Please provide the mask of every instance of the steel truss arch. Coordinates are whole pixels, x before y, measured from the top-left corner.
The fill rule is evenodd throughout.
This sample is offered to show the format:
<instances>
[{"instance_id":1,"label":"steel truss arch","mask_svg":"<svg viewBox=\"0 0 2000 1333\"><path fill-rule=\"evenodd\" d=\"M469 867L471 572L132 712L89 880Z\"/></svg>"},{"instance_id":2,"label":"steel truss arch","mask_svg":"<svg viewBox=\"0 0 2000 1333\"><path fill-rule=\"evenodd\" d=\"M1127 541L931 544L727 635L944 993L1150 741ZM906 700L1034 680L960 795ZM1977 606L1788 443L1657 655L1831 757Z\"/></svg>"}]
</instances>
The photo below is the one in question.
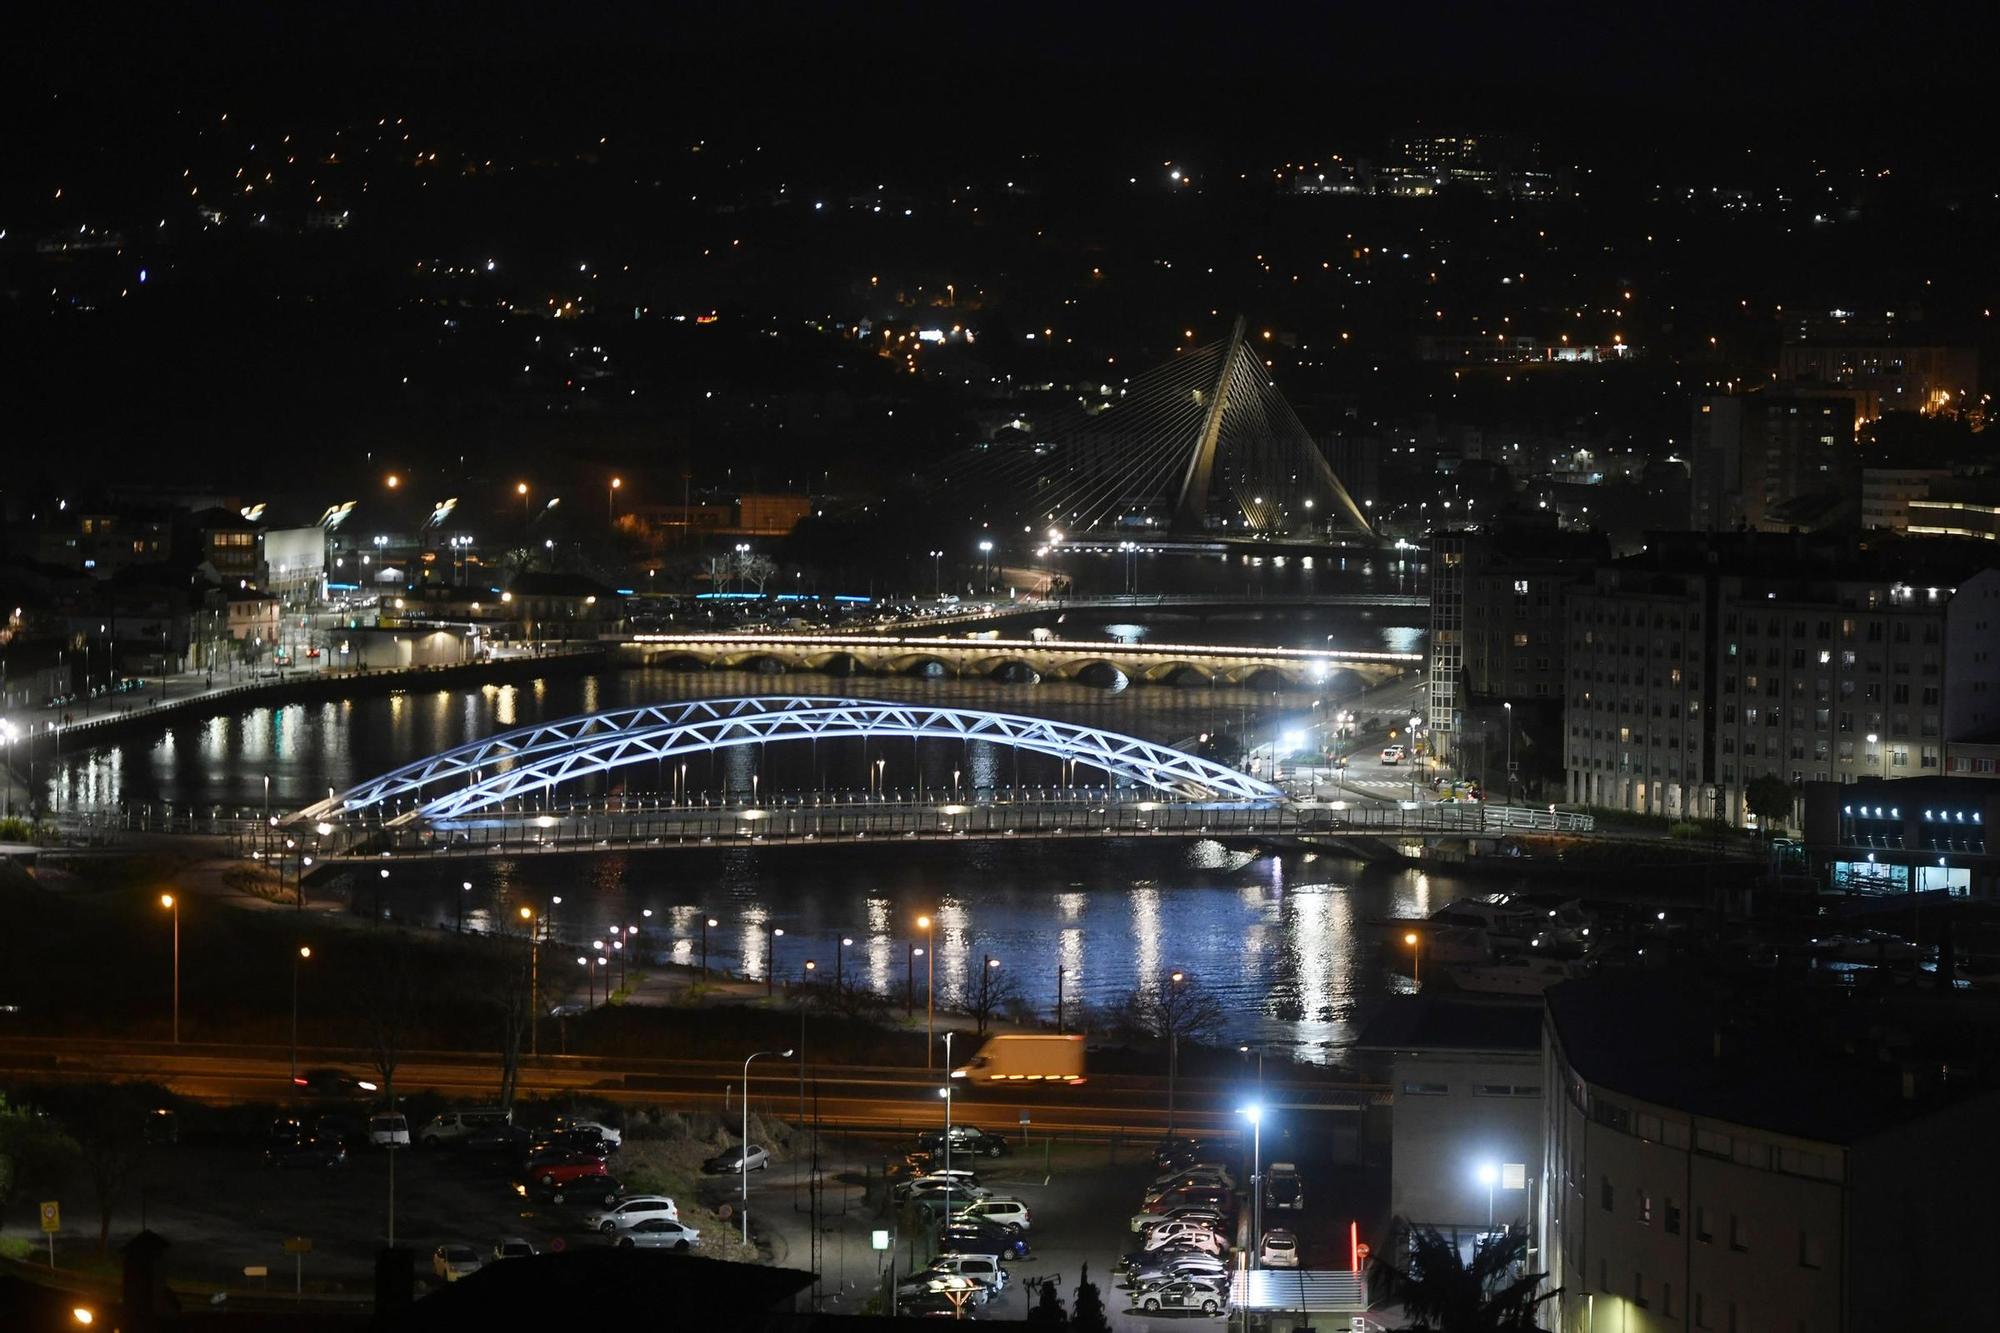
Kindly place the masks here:
<instances>
[{"instance_id":1,"label":"steel truss arch","mask_svg":"<svg viewBox=\"0 0 2000 1333\"><path fill-rule=\"evenodd\" d=\"M1085 764L1118 779L1187 800L1279 801L1283 793L1264 781L1184 751L1120 733L1024 715L856 698L797 696L754 696L650 705L578 716L516 729L458 746L369 780L299 813L303 820L326 819L410 801L414 817L432 822L467 816L516 798L621 766L760 743L843 738L917 738L981 740Z\"/></svg>"}]
</instances>

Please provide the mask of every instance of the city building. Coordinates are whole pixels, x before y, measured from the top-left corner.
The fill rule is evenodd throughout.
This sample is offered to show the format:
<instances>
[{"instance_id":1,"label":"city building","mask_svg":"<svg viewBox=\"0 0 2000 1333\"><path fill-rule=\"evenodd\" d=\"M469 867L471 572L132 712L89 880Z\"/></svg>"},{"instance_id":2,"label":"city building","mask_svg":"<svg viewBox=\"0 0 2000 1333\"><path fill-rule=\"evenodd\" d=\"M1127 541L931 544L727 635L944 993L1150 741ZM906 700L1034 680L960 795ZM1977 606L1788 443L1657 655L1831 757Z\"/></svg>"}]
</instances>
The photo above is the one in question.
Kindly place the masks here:
<instances>
[{"instance_id":1,"label":"city building","mask_svg":"<svg viewBox=\"0 0 2000 1333\"><path fill-rule=\"evenodd\" d=\"M1978 397L1978 353L1971 347L1838 340L1786 342L1780 349L1777 373L1779 383L1789 386L1807 385L1853 390L1870 395L1875 406L1862 417L1869 421L1886 412L1951 413Z\"/></svg>"},{"instance_id":2,"label":"city building","mask_svg":"<svg viewBox=\"0 0 2000 1333\"><path fill-rule=\"evenodd\" d=\"M196 513L191 520L197 550L201 559L225 585L238 584L259 585L263 578L263 535L260 527L237 511L216 507Z\"/></svg>"},{"instance_id":3,"label":"city building","mask_svg":"<svg viewBox=\"0 0 2000 1333\"><path fill-rule=\"evenodd\" d=\"M530 639L591 638L622 619L622 598L616 591L585 576L574 574L524 571L515 575L501 596L502 614L522 625L522 637Z\"/></svg>"},{"instance_id":4,"label":"city building","mask_svg":"<svg viewBox=\"0 0 2000 1333\"><path fill-rule=\"evenodd\" d=\"M1706 531L1760 530L1779 531L1824 525L1853 494L1856 472L1855 433L1861 420L1854 397L1840 393L1761 391L1745 394L1716 395L1702 399L1694 405L1690 452L1693 476L1691 526Z\"/></svg>"},{"instance_id":5,"label":"city building","mask_svg":"<svg viewBox=\"0 0 2000 1333\"><path fill-rule=\"evenodd\" d=\"M264 535L265 585L279 597L294 601L312 601L324 598L328 567L328 531L320 526L269 530Z\"/></svg>"},{"instance_id":6,"label":"city building","mask_svg":"<svg viewBox=\"0 0 2000 1333\"><path fill-rule=\"evenodd\" d=\"M37 526L33 558L43 565L107 579L135 565L164 563L173 557L173 518L168 512L151 509L61 505Z\"/></svg>"},{"instance_id":7,"label":"city building","mask_svg":"<svg viewBox=\"0 0 2000 1333\"><path fill-rule=\"evenodd\" d=\"M1458 998L1427 994L1392 997L1370 1014L1352 1049L1373 1077L1389 1084L1392 1100L1391 1214L1417 1228L1428 1227L1466 1244L1498 1227L1525 1222L1531 1213L1530 1186L1541 1179L1541 1006L1538 1000Z\"/></svg>"},{"instance_id":8,"label":"city building","mask_svg":"<svg viewBox=\"0 0 2000 1333\"><path fill-rule=\"evenodd\" d=\"M2000 705L2000 615L1993 610L2000 570L1980 570L1979 549L1924 541L1868 548L1837 538L1651 533L1644 554L1598 566L1592 585L1573 589L1569 598L1565 762L1569 800L1678 818L1711 817L1746 823L1745 787L1760 774L1775 773L1792 784L1940 773L1946 737L1988 734L1985 706Z\"/></svg>"},{"instance_id":9,"label":"city building","mask_svg":"<svg viewBox=\"0 0 2000 1333\"><path fill-rule=\"evenodd\" d=\"M1912 497L1906 503L1908 531L1915 535L1966 538L1986 542L2000 541L2000 478L1983 477L1933 481L1923 497Z\"/></svg>"},{"instance_id":10,"label":"city building","mask_svg":"<svg viewBox=\"0 0 2000 1333\"><path fill-rule=\"evenodd\" d=\"M1547 1244L1534 1263L1560 1291L1548 1314L1562 1333L1643 1333L1671 1329L1816 1333L1869 1328L1976 1328L1990 1323L1990 1293L1967 1278L1966 1238L1988 1232L1992 1204L1981 1184L2000 1174L2000 1141L1991 1133L2000 1098L1965 1033L2000 1019L1990 996L1905 990L1866 995L1771 981L1730 983L1680 972L1629 970L1561 984L1547 992L1544 1037L1543 1161L1537 1232Z\"/></svg>"},{"instance_id":11,"label":"city building","mask_svg":"<svg viewBox=\"0 0 2000 1333\"><path fill-rule=\"evenodd\" d=\"M1950 468L1869 466L1861 469L1861 526L1866 529L1886 529L1899 532L1907 531L1910 523L1910 501L1929 498L1933 484L1950 479L1952 475Z\"/></svg>"},{"instance_id":12,"label":"city building","mask_svg":"<svg viewBox=\"0 0 2000 1333\"><path fill-rule=\"evenodd\" d=\"M2000 784L1950 775L1854 783L1810 782L1804 786L1803 842L1809 866L1819 880L1840 891L1894 893L1932 891L1989 899L2000 897L2000 847L1989 850L1984 831L2000 819Z\"/></svg>"}]
</instances>

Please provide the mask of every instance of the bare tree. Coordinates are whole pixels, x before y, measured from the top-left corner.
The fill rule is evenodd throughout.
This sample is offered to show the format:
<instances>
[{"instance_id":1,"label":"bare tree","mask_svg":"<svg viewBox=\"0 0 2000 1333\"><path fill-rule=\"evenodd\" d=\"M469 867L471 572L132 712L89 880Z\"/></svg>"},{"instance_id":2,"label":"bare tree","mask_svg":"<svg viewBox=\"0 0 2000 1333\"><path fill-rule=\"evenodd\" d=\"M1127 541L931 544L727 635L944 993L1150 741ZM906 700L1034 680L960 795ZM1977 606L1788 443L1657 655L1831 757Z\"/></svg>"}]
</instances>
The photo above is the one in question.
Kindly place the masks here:
<instances>
[{"instance_id":1,"label":"bare tree","mask_svg":"<svg viewBox=\"0 0 2000 1333\"><path fill-rule=\"evenodd\" d=\"M1012 1005L1017 1005L1022 998L1019 983L1009 971L1000 965L1000 960L985 956L967 994L965 1012L975 1020L977 1034L983 1036L994 1016Z\"/></svg>"},{"instance_id":2,"label":"bare tree","mask_svg":"<svg viewBox=\"0 0 2000 1333\"><path fill-rule=\"evenodd\" d=\"M425 989L415 945L399 933L381 932L366 936L363 986L358 1001L365 1028L365 1040L377 1072L381 1075L383 1100L394 1107L394 1075L409 1039L418 1026Z\"/></svg>"},{"instance_id":3,"label":"bare tree","mask_svg":"<svg viewBox=\"0 0 2000 1333\"><path fill-rule=\"evenodd\" d=\"M526 941L504 936L494 941L494 950L478 970L481 989L495 1018L501 1058L499 1104L510 1109L517 1090L522 1044L536 1018L531 991L534 985L532 946Z\"/></svg>"},{"instance_id":4,"label":"bare tree","mask_svg":"<svg viewBox=\"0 0 2000 1333\"><path fill-rule=\"evenodd\" d=\"M107 1253L113 1216L143 1162L146 1151L146 1121L150 1110L158 1102L157 1089L151 1097L139 1085L116 1084L50 1089L42 1097L70 1138L93 1188L99 1214L99 1254Z\"/></svg>"},{"instance_id":5,"label":"bare tree","mask_svg":"<svg viewBox=\"0 0 2000 1333\"><path fill-rule=\"evenodd\" d=\"M1171 970L1139 986L1126 999L1117 1012L1119 1024L1135 1034L1152 1037L1163 1044L1213 1037L1222 1028L1226 1012L1218 998L1192 973Z\"/></svg>"}]
</instances>

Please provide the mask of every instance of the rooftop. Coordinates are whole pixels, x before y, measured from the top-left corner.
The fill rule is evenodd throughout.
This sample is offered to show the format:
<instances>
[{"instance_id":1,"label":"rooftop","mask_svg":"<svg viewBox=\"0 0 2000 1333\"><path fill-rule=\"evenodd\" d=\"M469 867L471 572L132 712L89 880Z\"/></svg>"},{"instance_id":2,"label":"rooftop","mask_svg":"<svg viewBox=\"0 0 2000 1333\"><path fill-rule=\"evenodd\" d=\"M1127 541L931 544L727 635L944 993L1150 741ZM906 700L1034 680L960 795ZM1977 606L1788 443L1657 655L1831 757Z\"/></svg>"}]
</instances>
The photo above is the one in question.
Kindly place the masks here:
<instances>
[{"instance_id":1,"label":"rooftop","mask_svg":"<svg viewBox=\"0 0 2000 1333\"><path fill-rule=\"evenodd\" d=\"M1371 1010L1356 1040L1354 1049L1366 1051L1439 1051L1529 1053L1541 1050L1542 1006L1534 999L1476 999L1425 994L1390 997Z\"/></svg>"},{"instance_id":2,"label":"rooftop","mask_svg":"<svg viewBox=\"0 0 2000 1333\"><path fill-rule=\"evenodd\" d=\"M1722 979L1688 971L1635 970L1564 982L1545 995L1550 1024L1572 1069L1596 1086L1686 1113L1827 1143L1851 1144L1969 1096L1993 1094L1993 1059L2000 1008L1983 995L1925 992L1804 991L1774 979Z\"/></svg>"}]
</instances>

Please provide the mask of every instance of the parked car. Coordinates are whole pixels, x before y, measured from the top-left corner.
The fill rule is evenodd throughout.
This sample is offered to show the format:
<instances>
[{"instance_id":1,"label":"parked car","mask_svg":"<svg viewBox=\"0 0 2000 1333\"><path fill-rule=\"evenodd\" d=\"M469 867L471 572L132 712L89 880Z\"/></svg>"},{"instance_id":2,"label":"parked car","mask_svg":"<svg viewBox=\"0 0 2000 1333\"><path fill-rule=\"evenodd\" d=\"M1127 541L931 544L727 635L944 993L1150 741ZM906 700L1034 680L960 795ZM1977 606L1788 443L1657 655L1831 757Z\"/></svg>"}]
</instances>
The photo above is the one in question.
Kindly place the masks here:
<instances>
[{"instance_id":1,"label":"parked car","mask_svg":"<svg viewBox=\"0 0 2000 1333\"><path fill-rule=\"evenodd\" d=\"M493 1260L530 1257L534 1256L537 1252L533 1244L525 1239L517 1237L506 1237L496 1243L493 1250Z\"/></svg>"},{"instance_id":2,"label":"parked car","mask_svg":"<svg viewBox=\"0 0 2000 1333\"><path fill-rule=\"evenodd\" d=\"M1139 1307L1148 1311L1171 1309L1192 1309L1208 1315L1219 1314L1227 1297L1227 1279L1190 1277L1151 1287L1140 1295Z\"/></svg>"},{"instance_id":3,"label":"parked car","mask_svg":"<svg viewBox=\"0 0 2000 1333\"><path fill-rule=\"evenodd\" d=\"M535 1166L532 1172L533 1178L545 1187L592 1179L604 1179L610 1174L601 1158L572 1156L563 1160L546 1160Z\"/></svg>"},{"instance_id":4,"label":"parked car","mask_svg":"<svg viewBox=\"0 0 2000 1333\"><path fill-rule=\"evenodd\" d=\"M1181 1206L1192 1205L1209 1208L1228 1216L1233 1216L1235 1212L1234 1194L1230 1189L1218 1187L1199 1186L1174 1189L1147 1201L1141 1210L1146 1213L1164 1213Z\"/></svg>"},{"instance_id":5,"label":"parked car","mask_svg":"<svg viewBox=\"0 0 2000 1333\"><path fill-rule=\"evenodd\" d=\"M997 1292L1005 1291L1008 1281L1008 1275L997 1253L947 1252L934 1256L927 1271L965 1277L977 1281Z\"/></svg>"},{"instance_id":6,"label":"parked car","mask_svg":"<svg viewBox=\"0 0 2000 1333\"><path fill-rule=\"evenodd\" d=\"M1215 1229L1221 1229L1229 1220L1218 1210L1203 1205L1183 1205L1159 1214L1144 1212L1134 1215L1131 1221L1131 1229L1142 1233L1174 1221L1187 1220L1203 1222Z\"/></svg>"},{"instance_id":7,"label":"parked car","mask_svg":"<svg viewBox=\"0 0 2000 1333\"><path fill-rule=\"evenodd\" d=\"M754 1171L767 1169L770 1161L768 1150L761 1146L752 1145L746 1150L739 1144L707 1159L702 1166L703 1172L711 1174L735 1174L745 1170Z\"/></svg>"},{"instance_id":8,"label":"parked car","mask_svg":"<svg viewBox=\"0 0 2000 1333\"><path fill-rule=\"evenodd\" d=\"M980 1187L969 1178L970 1173L960 1173L956 1171L921 1177L897 1183L892 1193L897 1202L929 1197L948 1197L953 1200L969 1202L986 1198L990 1192Z\"/></svg>"},{"instance_id":9,"label":"parked car","mask_svg":"<svg viewBox=\"0 0 2000 1333\"><path fill-rule=\"evenodd\" d=\"M436 1147L456 1143L464 1143L485 1131L510 1126L510 1112L500 1108L460 1108L443 1111L424 1124L416 1137L423 1147Z\"/></svg>"},{"instance_id":10,"label":"parked car","mask_svg":"<svg viewBox=\"0 0 2000 1333\"><path fill-rule=\"evenodd\" d=\"M564 1154L593 1156L602 1159L608 1157L613 1149L609 1142L591 1134L577 1134L539 1135L530 1143L527 1154L530 1160Z\"/></svg>"},{"instance_id":11,"label":"parked car","mask_svg":"<svg viewBox=\"0 0 2000 1333\"><path fill-rule=\"evenodd\" d=\"M677 1220L655 1216L638 1220L620 1232L615 1243L618 1247L666 1249L685 1252L698 1244L699 1232L685 1226Z\"/></svg>"},{"instance_id":12,"label":"parked car","mask_svg":"<svg viewBox=\"0 0 2000 1333\"><path fill-rule=\"evenodd\" d=\"M532 1141L532 1136L527 1129L504 1123L477 1130L460 1141L465 1151L476 1153L507 1153L524 1151Z\"/></svg>"},{"instance_id":13,"label":"parked car","mask_svg":"<svg viewBox=\"0 0 2000 1333\"><path fill-rule=\"evenodd\" d=\"M1224 1167L1204 1166L1164 1174L1154 1179L1145 1191L1149 1197L1156 1196L1176 1188L1202 1186L1221 1187L1233 1189L1235 1185L1233 1174Z\"/></svg>"},{"instance_id":14,"label":"parked car","mask_svg":"<svg viewBox=\"0 0 2000 1333\"><path fill-rule=\"evenodd\" d=\"M433 1271L438 1278L447 1282L453 1282L477 1272L483 1263L478 1252L474 1247L464 1244L446 1244L438 1246L433 1255Z\"/></svg>"},{"instance_id":15,"label":"parked car","mask_svg":"<svg viewBox=\"0 0 2000 1333\"><path fill-rule=\"evenodd\" d=\"M1027 1230L1031 1224L1031 1211L1023 1200L1011 1197L994 1196L968 1203L953 1214L953 1219L973 1219L995 1223L1012 1229Z\"/></svg>"},{"instance_id":16,"label":"parked car","mask_svg":"<svg viewBox=\"0 0 2000 1333\"><path fill-rule=\"evenodd\" d=\"M325 1169L337 1168L344 1164L347 1150L337 1141L323 1141L308 1135L302 1135L293 1141L272 1143L265 1152L266 1165L279 1168Z\"/></svg>"},{"instance_id":17,"label":"parked car","mask_svg":"<svg viewBox=\"0 0 2000 1333\"><path fill-rule=\"evenodd\" d=\"M1130 1270L1130 1280L1134 1287L1141 1288L1164 1281L1170 1281L1193 1276L1220 1276L1228 1272L1228 1262L1214 1256L1184 1252L1164 1255L1152 1262L1138 1264Z\"/></svg>"},{"instance_id":18,"label":"parked car","mask_svg":"<svg viewBox=\"0 0 2000 1333\"><path fill-rule=\"evenodd\" d=\"M341 1144L345 1146L360 1142L363 1132L361 1123L357 1118L345 1114L331 1113L317 1116L312 1122L311 1137L324 1142Z\"/></svg>"},{"instance_id":19,"label":"parked car","mask_svg":"<svg viewBox=\"0 0 2000 1333\"><path fill-rule=\"evenodd\" d=\"M1407 756L1407 749L1401 744L1392 744L1383 748L1380 752L1380 762L1385 765L1393 765L1403 763Z\"/></svg>"},{"instance_id":20,"label":"parked car","mask_svg":"<svg viewBox=\"0 0 2000 1333\"><path fill-rule=\"evenodd\" d=\"M978 1156L997 1157L1009 1152L1008 1144L1002 1136L971 1126L955 1126L951 1129L949 1139L951 1151L954 1156L962 1153ZM935 1152L941 1151L947 1141L944 1131L928 1131L917 1136L917 1144L920 1149Z\"/></svg>"},{"instance_id":21,"label":"parked car","mask_svg":"<svg viewBox=\"0 0 2000 1333\"><path fill-rule=\"evenodd\" d=\"M955 1217L942 1224L937 1232L937 1249L942 1252L998 1253L1004 1259L1022 1259L1028 1257L1030 1251L1027 1236L1023 1231L993 1223Z\"/></svg>"},{"instance_id":22,"label":"parked car","mask_svg":"<svg viewBox=\"0 0 2000 1333\"><path fill-rule=\"evenodd\" d=\"M1298 1240L1294 1233L1285 1229L1277 1228L1266 1231L1260 1249L1260 1266L1267 1268L1295 1268L1299 1266Z\"/></svg>"},{"instance_id":23,"label":"parked car","mask_svg":"<svg viewBox=\"0 0 2000 1333\"><path fill-rule=\"evenodd\" d=\"M399 1113L384 1113L370 1117L367 1134L370 1147L410 1147L411 1137L406 1117Z\"/></svg>"},{"instance_id":24,"label":"parked car","mask_svg":"<svg viewBox=\"0 0 2000 1333\"><path fill-rule=\"evenodd\" d=\"M591 1134L607 1143L614 1150L622 1146L622 1131L596 1121L581 1119L558 1118L554 1127L558 1132L574 1132Z\"/></svg>"},{"instance_id":25,"label":"parked car","mask_svg":"<svg viewBox=\"0 0 2000 1333\"><path fill-rule=\"evenodd\" d=\"M1230 1140L1216 1138L1173 1137L1162 1141L1156 1149L1154 1156L1155 1165L1162 1171L1176 1170L1203 1163L1225 1163L1238 1157L1238 1149Z\"/></svg>"},{"instance_id":26,"label":"parked car","mask_svg":"<svg viewBox=\"0 0 2000 1333\"><path fill-rule=\"evenodd\" d=\"M1283 1210L1302 1210L1304 1206L1303 1184L1294 1163L1287 1162L1276 1162L1271 1165L1265 1180L1265 1204L1267 1208Z\"/></svg>"},{"instance_id":27,"label":"parked car","mask_svg":"<svg viewBox=\"0 0 2000 1333\"><path fill-rule=\"evenodd\" d=\"M1217 1231L1204 1224L1184 1221L1170 1224L1145 1233L1143 1248L1150 1250L1159 1250L1170 1246L1221 1255L1228 1247L1228 1240Z\"/></svg>"},{"instance_id":28,"label":"parked car","mask_svg":"<svg viewBox=\"0 0 2000 1333\"><path fill-rule=\"evenodd\" d=\"M904 1313L928 1313L940 1306L955 1313L953 1302L943 1293L950 1291L970 1293L965 1303L969 1307L984 1306L994 1293L993 1289L972 1279L953 1274L936 1273L925 1270L910 1276L897 1284L896 1293L899 1309Z\"/></svg>"},{"instance_id":29,"label":"parked car","mask_svg":"<svg viewBox=\"0 0 2000 1333\"><path fill-rule=\"evenodd\" d=\"M641 1195L619 1200L609 1206L589 1212L584 1223L589 1229L607 1233L627 1229L639 1221L656 1218L678 1221L678 1209L673 1199L659 1195Z\"/></svg>"},{"instance_id":30,"label":"parked car","mask_svg":"<svg viewBox=\"0 0 2000 1333\"><path fill-rule=\"evenodd\" d=\"M513 1188L517 1196L559 1205L572 1201L611 1207L625 1194L622 1185L614 1177L592 1176L545 1185L535 1178L526 1178L515 1181Z\"/></svg>"}]
</instances>

